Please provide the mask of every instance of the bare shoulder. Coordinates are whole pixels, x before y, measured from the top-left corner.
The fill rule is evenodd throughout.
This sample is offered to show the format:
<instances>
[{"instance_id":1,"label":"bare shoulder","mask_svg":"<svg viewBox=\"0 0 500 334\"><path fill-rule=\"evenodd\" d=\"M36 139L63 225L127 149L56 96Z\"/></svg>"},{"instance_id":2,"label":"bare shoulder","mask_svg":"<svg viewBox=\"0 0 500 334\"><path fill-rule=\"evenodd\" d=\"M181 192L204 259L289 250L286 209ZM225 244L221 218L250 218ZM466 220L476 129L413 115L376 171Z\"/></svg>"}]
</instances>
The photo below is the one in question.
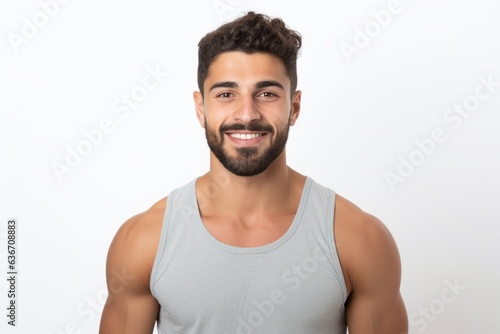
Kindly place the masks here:
<instances>
[{"instance_id":1,"label":"bare shoulder","mask_svg":"<svg viewBox=\"0 0 500 334\"><path fill-rule=\"evenodd\" d=\"M118 239L125 239L129 242L136 243L140 243L147 242L149 238L155 235L161 229L167 198L164 198L157 202L147 210L130 218L124 223L122 225L116 234L114 242Z\"/></svg>"},{"instance_id":2,"label":"bare shoulder","mask_svg":"<svg viewBox=\"0 0 500 334\"><path fill-rule=\"evenodd\" d=\"M348 293L362 285L367 286L364 281L368 276L374 285L379 281L391 277L395 280L394 285L399 287L400 271L400 262L399 253L395 242L390 232L384 224L376 217L364 211L354 204L338 194L336 198L335 221L335 231L336 245L346 281Z\"/></svg>"},{"instance_id":3,"label":"bare shoulder","mask_svg":"<svg viewBox=\"0 0 500 334\"><path fill-rule=\"evenodd\" d=\"M149 284L150 273L153 265L158 247L166 204L167 198L163 198L147 210L128 219L118 230L110 246L107 261L107 274L108 278L118 272L123 276L130 277L134 277L131 287L137 284L136 288L147 288Z\"/></svg>"},{"instance_id":4,"label":"bare shoulder","mask_svg":"<svg viewBox=\"0 0 500 334\"><path fill-rule=\"evenodd\" d=\"M364 211L354 204L340 195L336 195L335 214L335 221L336 229L338 229L337 237L348 238L349 243L362 242L357 246L362 246L367 242L372 245L377 245L381 242L391 240L393 239L389 231L383 223L376 217Z\"/></svg>"}]
</instances>

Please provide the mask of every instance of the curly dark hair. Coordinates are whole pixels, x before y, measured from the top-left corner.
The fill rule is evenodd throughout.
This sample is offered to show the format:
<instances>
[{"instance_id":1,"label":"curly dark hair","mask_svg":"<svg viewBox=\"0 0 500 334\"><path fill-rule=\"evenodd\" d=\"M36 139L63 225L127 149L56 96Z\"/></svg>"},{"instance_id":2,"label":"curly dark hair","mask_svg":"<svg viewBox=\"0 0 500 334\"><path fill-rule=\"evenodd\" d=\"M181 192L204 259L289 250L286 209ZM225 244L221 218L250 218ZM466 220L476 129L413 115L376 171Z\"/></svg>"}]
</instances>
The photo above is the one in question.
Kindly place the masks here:
<instances>
[{"instance_id":1,"label":"curly dark hair","mask_svg":"<svg viewBox=\"0 0 500 334\"><path fill-rule=\"evenodd\" d=\"M258 52L268 53L276 56L281 59L284 65L291 84L291 95L295 92L297 85L297 74L296 65L298 52L302 44L302 39L299 33L288 28L280 18L276 18L272 19L268 16L251 11L245 15L231 22L224 24L217 29L205 35L200 41L198 45L198 71L197 77L199 89L203 97L203 85L208 73L209 67L218 55L224 52L233 51L240 51L251 54Z\"/></svg>"}]
</instances>

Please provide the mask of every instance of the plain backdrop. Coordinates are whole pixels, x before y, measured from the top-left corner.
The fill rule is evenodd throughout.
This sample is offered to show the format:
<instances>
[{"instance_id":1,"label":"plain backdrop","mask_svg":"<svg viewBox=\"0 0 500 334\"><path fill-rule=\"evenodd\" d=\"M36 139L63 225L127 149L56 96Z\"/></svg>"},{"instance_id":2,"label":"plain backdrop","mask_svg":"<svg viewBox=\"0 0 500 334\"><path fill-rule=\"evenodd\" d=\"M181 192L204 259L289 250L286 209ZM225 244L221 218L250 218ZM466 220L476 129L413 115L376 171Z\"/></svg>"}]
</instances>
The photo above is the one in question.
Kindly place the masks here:
<instances>
[{"instance_id":1,"label":"plain backdrop","mask_svg":"<svg viewBox=\"0 0 500 334\"><path fill-rule=\"evenodd\" d=\"M299 89L303 90L302 113L291 131L287 149L288 165L344 196L383 221L395 237L401 254L403 273L401 290L410 318L410 333L499 333L500 268L499 264L500 164L500 2L495 0L287 1L239 0L139 1L19 0L0 3L0 268L7 270L7 219L18 219L18 327L7 326L7 280L0 280L0 333L96 333L106 295L105 260L110 241L123 222L207 170L209 154L203 132L196 119L191 93L196 89L197 43L204 34L250 10L281 17L304 37L299 62ZM155 72L157 81L149 80L147 90L142 81ZM128 94L134 99L128 108L124 100Z\"/></svg>"}]
</instances>

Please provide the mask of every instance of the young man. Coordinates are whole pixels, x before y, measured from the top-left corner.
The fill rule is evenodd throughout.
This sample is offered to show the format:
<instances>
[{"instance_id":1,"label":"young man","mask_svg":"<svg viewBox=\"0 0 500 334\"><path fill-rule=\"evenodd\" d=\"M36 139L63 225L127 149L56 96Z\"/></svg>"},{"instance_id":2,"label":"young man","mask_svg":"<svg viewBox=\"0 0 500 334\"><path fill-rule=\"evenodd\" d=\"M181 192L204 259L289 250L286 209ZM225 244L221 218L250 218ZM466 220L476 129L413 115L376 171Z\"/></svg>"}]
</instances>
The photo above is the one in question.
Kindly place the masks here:
<instances>
[{"instance_id":1,"label":"young man","mask_svg":"<svg viewBox=\"0 0 500 334\"><path fill-rule=\"evenodd\" d=\"M400 260L395 242L382 223L340 196L287 166L285 149L289 128L294 125L300 113L301 92L297 90L296 57L301 44L301 35L288 29L282 21L251 12L207 35L199 42L198 91L193 94L198 119L205 132L210 151L210 171L185 186L175 190L148 210L130 219L118 231L109 249L107 269L109 295L101 320L100 334L128 333L133 334L152 333L156 321L159 333L194 333L341 334L349 327L349 334L407 334L407 316L400 292ZM116 279L118 272L127 279Z\"/></svg>"}]
</instances>

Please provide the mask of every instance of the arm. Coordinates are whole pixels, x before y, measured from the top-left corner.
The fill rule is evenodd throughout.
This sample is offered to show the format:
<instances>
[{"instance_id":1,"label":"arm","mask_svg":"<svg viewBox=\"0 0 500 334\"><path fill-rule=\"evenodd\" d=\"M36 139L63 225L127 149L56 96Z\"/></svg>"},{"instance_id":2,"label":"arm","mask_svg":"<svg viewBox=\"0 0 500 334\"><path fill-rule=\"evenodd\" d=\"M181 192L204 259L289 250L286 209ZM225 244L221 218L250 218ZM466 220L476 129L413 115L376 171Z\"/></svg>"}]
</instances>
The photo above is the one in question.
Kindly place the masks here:
<instances>
[{"instance_id":1,"label":"arm","mask_svg":"<svg viewBox=\"0 0 500 334\"><path fill-rule=\"evenodd\" d=\"M338 246L347 286L350 293L346 305L347 322L350 334L408 334L408 320L405 307L400 292L401 269L399 253L393 237L385 226L376 218L365 213L345 200L338 206L344 213L338 230L339 238L342 242Z\"/></svg>"},{"instance_id":2,"label":"arm","mask_svg":"<svg viewBox=\"0 0 500 334\"><path fill-rule=\"evenodd\" d=\"M153 208L128 220L119 230L112 242L108 254L106 268L106 276L109 295L102 314L99 334L152 334L160 306L152 295L149 287L151 270L153 265L159 241L161 231L162 211Z\"/></svg>"}]
</instances>

